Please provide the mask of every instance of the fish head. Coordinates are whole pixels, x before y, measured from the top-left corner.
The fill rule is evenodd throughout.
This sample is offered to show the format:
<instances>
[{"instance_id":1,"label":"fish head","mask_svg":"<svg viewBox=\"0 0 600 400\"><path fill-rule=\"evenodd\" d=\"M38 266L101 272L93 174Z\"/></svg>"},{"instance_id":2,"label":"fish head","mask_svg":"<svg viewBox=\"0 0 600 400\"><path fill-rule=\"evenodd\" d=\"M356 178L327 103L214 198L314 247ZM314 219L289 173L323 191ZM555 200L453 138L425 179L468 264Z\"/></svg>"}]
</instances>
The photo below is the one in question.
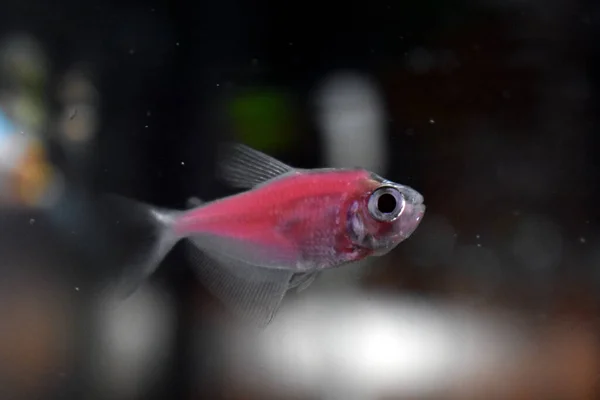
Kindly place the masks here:
<instances>
[{"instance_id":1,"label":"fish head","mask_svg":"<svg viewBox=\"0 0 600 400\"><path fill-rule=\"evenodd\" d=\"M386 180L375 174L371 174L363 188L362 193L353 200L349 209L347 217L347 232L354 245L366 249L371 250L373 255L379 256L388 253L400 243L410 237L422 220L426 209L423 196L413 188Z\"/></svg>"}]
</instances>

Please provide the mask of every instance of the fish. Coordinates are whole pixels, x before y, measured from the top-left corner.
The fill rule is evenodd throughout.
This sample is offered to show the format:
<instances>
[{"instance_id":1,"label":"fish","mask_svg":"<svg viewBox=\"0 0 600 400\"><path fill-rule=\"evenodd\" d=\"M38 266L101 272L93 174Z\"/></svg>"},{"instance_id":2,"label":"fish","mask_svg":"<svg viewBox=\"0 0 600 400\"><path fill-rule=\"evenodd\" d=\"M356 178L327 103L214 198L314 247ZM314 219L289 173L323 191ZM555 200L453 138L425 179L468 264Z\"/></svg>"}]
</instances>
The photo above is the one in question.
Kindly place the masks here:
<instances>
[{"instance_id":1,"label":"fish","mask_svg":"<svg viewBox=\"0 0 600 400\"><path fill-rule=\"evenodd\" d=\"M141 219L152 231L151 238L128 268L120 283L120 295L127 297L154 272L165 257L178 242L185 241L187 254L201 283L233 313L242 320L263 327L273 320L287 292L293 289L300 292L310 286L322 271L343 266L373 256L382 256L410 237L422 220L426 209L423 196L413 188L393 182L363 168L329 168L307 169L296 168L239 142L222 145L217 171L220 179L241 192L208 202L195 198L188 200L186 210L164 209L116 195L111 199L129 204L129 215Z\"/></svg>"}]
</instances>

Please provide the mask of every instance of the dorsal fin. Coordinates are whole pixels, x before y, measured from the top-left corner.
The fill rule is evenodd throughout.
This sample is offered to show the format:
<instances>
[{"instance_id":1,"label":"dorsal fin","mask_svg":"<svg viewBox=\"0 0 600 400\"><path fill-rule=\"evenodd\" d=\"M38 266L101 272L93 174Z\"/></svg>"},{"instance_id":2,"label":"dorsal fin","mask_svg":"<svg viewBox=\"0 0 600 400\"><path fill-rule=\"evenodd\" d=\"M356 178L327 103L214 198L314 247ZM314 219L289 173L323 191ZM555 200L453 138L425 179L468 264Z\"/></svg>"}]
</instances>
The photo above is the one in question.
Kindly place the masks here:
<instances>
[{"instance_id":1,"label":"dorsal fin","mask_svg":"<svg viewBox=\"0 0 600 400\"><path fill-rule=\"evenodd\" d=\"M229 143L222 146L219 160L218 173L220 178L230 185L236 188L249 189L280 176L296 171L296 169L270 156L244 145L235 143Z\"/></svg>"}]
</instances>

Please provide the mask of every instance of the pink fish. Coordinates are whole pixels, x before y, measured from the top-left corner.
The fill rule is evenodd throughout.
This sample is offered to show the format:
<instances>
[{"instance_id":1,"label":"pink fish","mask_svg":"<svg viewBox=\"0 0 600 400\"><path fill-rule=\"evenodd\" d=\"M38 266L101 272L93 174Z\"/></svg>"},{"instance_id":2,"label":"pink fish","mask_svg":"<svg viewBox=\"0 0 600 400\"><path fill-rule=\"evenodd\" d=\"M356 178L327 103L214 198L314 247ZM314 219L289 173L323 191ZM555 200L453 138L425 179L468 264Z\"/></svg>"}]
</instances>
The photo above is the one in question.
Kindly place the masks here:
<instances>
[{"instance_id":1,"label":"pink fish","mask_svg":"<svg viewBox=\"0 0 600 400\"><path fill-rule=\"evenodd\" d=\"M129 277L125 282L129 293L156 269L160 262L179 240L188 239L192 245L188 247L200 279L209 290L237 315L260 325L266 325L273 319L287 291L295 286L299 291L309 286L320 271L387 253L412 234L421 221L425 211L422 195L413 189L387 180L365 169L318 169L306 170L294 168L262 153L242 145L230 145L220 164L221 177L234 187L247 190L239 194L204 203L196 199L193 208L183 211L163 210L144 205L145 216L156 228L155 240L140 260L129 269Z\"/></svg>"}]
</instances>

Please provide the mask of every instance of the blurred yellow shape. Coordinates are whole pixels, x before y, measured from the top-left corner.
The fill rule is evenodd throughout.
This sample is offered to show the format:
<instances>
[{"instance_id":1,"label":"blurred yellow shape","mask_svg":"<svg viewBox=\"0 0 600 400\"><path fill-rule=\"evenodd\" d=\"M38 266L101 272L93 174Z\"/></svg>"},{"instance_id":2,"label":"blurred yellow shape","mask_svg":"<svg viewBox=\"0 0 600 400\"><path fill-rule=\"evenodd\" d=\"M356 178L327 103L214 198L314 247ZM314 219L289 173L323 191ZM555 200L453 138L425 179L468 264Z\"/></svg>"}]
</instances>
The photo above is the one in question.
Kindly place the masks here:
<instances>
[{"instance_id":1,"label":"blurred yellow shape","mask_svg":"<svg viewBox=\"0 0 600 400\"><path fill-rule=\"evenodd\" d=\"M36 205L45 194L54 175L53 168L48 162L45 150L41 143L37 141L33 141L31 145L27 148L25 155L15 169L15 174L12 180L12 184L13 192L19 203L24 203L28 205Z\"/></svg>"}]
</instances>

